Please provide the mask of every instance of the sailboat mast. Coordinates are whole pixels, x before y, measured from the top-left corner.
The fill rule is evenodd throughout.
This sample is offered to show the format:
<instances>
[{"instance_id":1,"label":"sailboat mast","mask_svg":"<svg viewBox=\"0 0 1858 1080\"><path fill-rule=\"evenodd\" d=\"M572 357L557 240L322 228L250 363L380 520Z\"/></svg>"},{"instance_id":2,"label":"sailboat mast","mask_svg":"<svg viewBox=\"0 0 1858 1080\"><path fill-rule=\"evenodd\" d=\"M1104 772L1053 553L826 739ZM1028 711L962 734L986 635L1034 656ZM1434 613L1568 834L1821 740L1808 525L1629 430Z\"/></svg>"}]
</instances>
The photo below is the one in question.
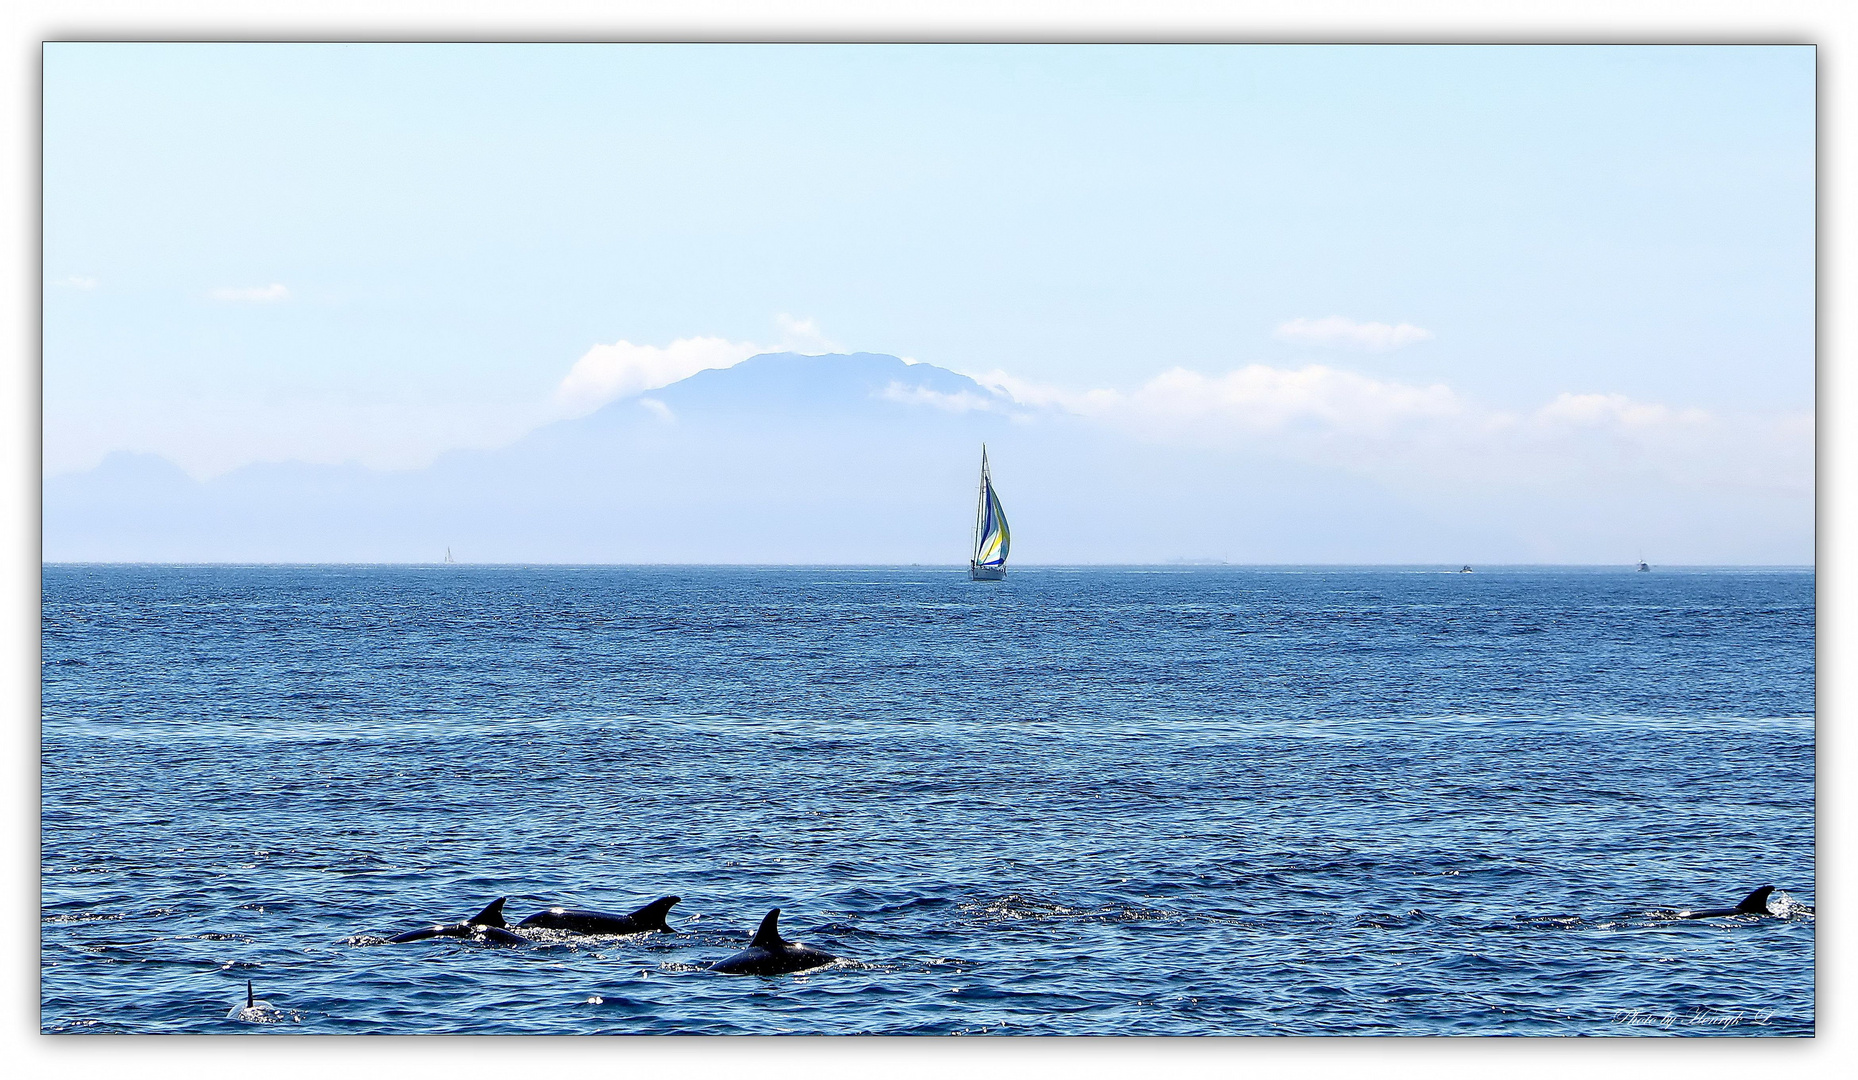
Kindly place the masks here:
<instances>
[{"instance_id":1,"label":"sailboat mast","mask_svg":"<svg viewBox=\"0 0 1858 1080\"><path fill-rule=\"evenodd\" d=\"M977 507L974 528L971 561L971 566L978 563L982 538L981 525L985 515L987 494L988 472L986 448L983 443L983 451L980 480L977 498Z\"/></svg>"}]
</instances>

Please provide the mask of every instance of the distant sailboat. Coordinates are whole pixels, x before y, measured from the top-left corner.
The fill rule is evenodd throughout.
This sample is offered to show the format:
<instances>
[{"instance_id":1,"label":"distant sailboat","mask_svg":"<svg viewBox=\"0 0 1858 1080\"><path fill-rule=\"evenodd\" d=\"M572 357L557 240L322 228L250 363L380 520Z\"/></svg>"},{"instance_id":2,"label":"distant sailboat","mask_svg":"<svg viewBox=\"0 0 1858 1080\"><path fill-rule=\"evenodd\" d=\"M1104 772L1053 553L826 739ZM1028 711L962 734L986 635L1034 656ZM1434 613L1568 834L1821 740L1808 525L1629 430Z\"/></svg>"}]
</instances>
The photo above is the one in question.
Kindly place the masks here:
<instances>
[{"instance_id":1,"label":"distant sailboat","mask_svg":"<svg viewBox=\"0 0 1858 1080\"><path fill-rule=\"evenodd\" d=\"M1650 567L1645 561L1641 560L1638 563L1636 568L1637 572L1650 572Z\"/></svg>"},{"instance_id":2,"label":"distant sailboat","mask_svg":"<svg viewBox=\"0 0 1858 1080\"><path fill-rule=\"evenodd\" d=\"M443 559L443 563L448 564L454 564L455 560L448 545Z\"/></svg>"},{"instance_id":3,"label":"distant sailboat","mask_svg":"<svg viewBox=\"0 0 1858 1080\"><path fill-rule=\"evenodd\" d=\"M986 448L983 444L980 485L970 569L971 579L977 581L997 581L1005 578L1005 565L1010 545L1010 535L1007 521L997 495L991 484Z\"/></svg>"}]
</instances>

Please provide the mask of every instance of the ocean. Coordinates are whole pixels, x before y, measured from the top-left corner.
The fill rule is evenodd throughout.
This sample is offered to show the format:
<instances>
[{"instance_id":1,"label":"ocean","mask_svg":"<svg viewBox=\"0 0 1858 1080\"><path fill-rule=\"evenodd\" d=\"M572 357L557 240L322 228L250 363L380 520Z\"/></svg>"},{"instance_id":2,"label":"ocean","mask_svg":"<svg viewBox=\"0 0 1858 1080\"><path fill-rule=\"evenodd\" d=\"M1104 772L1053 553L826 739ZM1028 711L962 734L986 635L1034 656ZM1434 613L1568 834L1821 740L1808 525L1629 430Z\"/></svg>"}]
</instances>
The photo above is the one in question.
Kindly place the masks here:
<instances>
[{"instance_id":1,"label":"ocean","mask_svg":"<svg viewBox=\"0 0 1858 1080\"><path fill-rule=\"evenodd\" d=\"M42 571L42 1030L55 1033L907 1034L1800 1036L1814 1033L1814 575L1810 570L1569 568L1014 568L1004 583L971 583L957 567L46 566ZM446 938L387 944L393 933L468 916L500 896L514 918L557 905L624 912L672 893L671 932L601 939L547 933L518 948ZM842 959L804 974L760 978L710 972L778 905L783 934ZM1661 909L1732 906L1758 885L1775 885L1774 916L1677 920ZM238 1018L248 979L270 1008Z\"/></svg>"}]
</instances>

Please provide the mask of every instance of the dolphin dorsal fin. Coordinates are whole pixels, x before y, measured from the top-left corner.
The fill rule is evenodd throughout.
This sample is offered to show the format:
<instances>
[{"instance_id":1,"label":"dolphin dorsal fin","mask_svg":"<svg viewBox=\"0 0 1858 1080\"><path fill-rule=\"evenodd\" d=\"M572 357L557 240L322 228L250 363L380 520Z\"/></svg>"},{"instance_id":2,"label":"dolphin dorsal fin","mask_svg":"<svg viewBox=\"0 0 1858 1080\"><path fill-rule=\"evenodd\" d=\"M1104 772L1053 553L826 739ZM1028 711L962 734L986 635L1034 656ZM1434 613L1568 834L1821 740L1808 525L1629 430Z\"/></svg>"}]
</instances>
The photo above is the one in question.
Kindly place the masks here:
<instances>
[{"instance_id":1,"label":"dolphin dorsal fin","mask_svg":"<svg viewBox=\"0 0 1858 1080\"><path fill-rule=\"evenodd\" d=\"M248 979L248 984L247 1009L255 1008L255 995L252 981Z\"/></svg>"},{"instance_id":2,"label":"dolphin dorsal fin","mask_svg":"<svg viewBox=\"0 0 1858 1080\"><path fill-rule=\"evenodd\" d=\"M1774 886L1762 886L1752 892L1742 900L1736 909L1738 913L1759 914L1767 914L1769 910L1767 905L1768 897L1774 890Z\"/></svg>"},{"instance_id":3,"label":"dolphin dorsal fin","mask_svg":"<svg viewBox=\"0 0 1858 1080\"><path fill-rule=\"evenodd\" d=\"M501 928L507 926L501 912L507 898L500 897L492 902L476 915L465 921L467 925L480 926L487 926Z\"/></svg>"},{"instance_id":4,"label":"dolphin dorsal fin","mask_svg":"<svg viewBox=\"0 0 1858 1080\"><path fill-rule=\"evenodd\" d=\"M671 907L680 902L681 896L665 896L634 911L629 917L648 929L669 930L666 920L666 916Z\"/></svg>"},{"instance_id":5,"label":"dolphin dorsal fin","mask_svg":"<svg viewBox=\"0 0 1858 1080\"><path fill-rule=\"evenodd\" d=\"M778 907L771 910L763 919L751 943L751 947L770 949L777 949L787 943L779 935L777 925L780 911Z\"/></svg>"}]
</instances>

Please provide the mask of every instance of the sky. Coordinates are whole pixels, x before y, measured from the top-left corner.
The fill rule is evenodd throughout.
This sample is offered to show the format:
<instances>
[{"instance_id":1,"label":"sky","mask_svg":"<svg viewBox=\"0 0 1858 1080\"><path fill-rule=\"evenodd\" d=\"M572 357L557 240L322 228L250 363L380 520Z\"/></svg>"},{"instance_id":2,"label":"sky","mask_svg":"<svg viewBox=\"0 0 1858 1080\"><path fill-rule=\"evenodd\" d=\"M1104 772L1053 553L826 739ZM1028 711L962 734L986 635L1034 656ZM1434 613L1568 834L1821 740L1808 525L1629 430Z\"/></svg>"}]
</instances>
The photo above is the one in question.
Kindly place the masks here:
<instances>
[{"instance_id":1,"label":"sky","mask_svg":"<svg viewBox=\"0 0 1858 1080\"><path fill-rule=\"evenodd\" d=\"M278 460L419 469L449 450L503 446L541 426L765 350L884 352L965 373L1024 402L1160 441L1273 441L1297 460L1407 490L1457 463L1510 494L1585 481L1565 463L1631 456L1671 491L1750 492L1750 513L1782 496L1808 508L1788 552L1810 554L1814 375L1814 51L1809 47L203 45L62 43L46 45L44 149L44 473L89 470L115 450L159 454L201 479Z\"/></svg>"}]
</instances>

